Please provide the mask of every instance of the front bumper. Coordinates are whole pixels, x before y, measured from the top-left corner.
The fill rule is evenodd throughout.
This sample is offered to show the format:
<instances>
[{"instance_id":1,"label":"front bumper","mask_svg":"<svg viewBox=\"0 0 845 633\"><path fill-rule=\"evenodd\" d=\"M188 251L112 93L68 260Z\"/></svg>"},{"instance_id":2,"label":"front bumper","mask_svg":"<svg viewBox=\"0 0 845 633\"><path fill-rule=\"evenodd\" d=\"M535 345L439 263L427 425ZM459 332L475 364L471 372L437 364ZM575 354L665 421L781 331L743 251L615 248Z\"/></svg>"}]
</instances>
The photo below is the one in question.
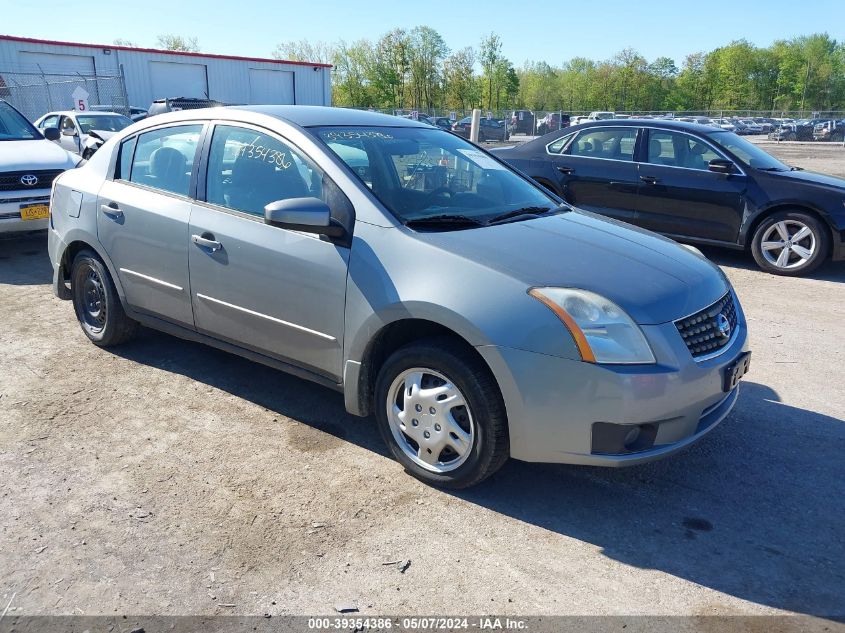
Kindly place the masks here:
<instances>
[{"instance_id":1,"label":"front bumper","mask_svg":"<svg viewBox=\"0 0 845 633\"><path fill-rule=\"evenodd\" d=\"M0 197L0 233L23 232L47 229L49 225L49 219L23 220L20 214L20 207L24 204L50 204L50 189L36 189L38 190L14 191L4 191Z\"/></svg>"},{"instance_id":2,"label":"front bumper","mask_svg":"<svg viewBox=\"0 0 845 633\"><path fill-rule=\"evenodd\" d=\"M723 391L723 371L747 350L747 327L739 306L738 330L731 342L716 357L698 361L693 359L673 323L642 327L659 362L653 365L624 366L598 365L504 347L484 346L477 348L492 369L502 391L508 414L512 458L526 461L608 466L632 465L654 460L678 451L697 441L724 419L737 401L738 387L729 392ZM597 450L596 433L602 424L649 428L654 434L646 449L613 454Z\"/></svg>"}]
</instances>

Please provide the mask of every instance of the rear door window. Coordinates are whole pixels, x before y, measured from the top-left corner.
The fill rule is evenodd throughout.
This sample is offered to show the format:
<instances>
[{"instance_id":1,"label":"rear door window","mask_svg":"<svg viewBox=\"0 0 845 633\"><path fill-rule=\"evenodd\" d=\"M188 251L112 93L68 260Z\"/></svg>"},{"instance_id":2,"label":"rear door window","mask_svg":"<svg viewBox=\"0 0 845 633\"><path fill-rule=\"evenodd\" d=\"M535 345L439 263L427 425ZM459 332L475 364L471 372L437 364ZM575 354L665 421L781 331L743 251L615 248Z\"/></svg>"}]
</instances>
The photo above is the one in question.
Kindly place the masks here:
<instances>
[{"instance_id":1,"label":"rear door window","mask_svg":"<svg viewBox=\"0 0 845 633\"><path fill-rule=\"evenodd\" d=\"M624 128L591 128L580 132L575 140L566 148L566 153L575 156L632 161L638 129L633 127Z\"/></svg>"},{"instance_id":2,"label":"rear door window","mask_svg":"<svg viewBox=\"0 0 845 633\"><path fill-rule=\"evenodd\" d=\"M179 195L188 196L196 151L203 124L194 124L161 128L138 136L129 181Z\"/></svg>"}]
</instances>

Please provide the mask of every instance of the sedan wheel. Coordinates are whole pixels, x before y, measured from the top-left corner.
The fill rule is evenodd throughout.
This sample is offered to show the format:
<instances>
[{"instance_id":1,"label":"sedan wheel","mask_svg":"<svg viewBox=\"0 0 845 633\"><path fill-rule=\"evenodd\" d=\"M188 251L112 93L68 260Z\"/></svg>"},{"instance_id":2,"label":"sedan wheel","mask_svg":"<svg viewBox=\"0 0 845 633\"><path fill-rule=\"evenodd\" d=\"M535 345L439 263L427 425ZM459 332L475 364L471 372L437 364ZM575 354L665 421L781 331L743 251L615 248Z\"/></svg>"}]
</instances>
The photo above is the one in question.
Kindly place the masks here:
<instances>
[{"instance_id":1,"label":"sedan wheel","mask_svg":"<svg viewBox=\"0 0 845 633\"><path fill-rule=\"evenodd\" d=\"M807 273L818 266L826 255L828 243L826 229L813 217L802 213L782 212L773 215L762 222L755 233L752 245L752 250L756 261L763 269L776 274L787 275L795 275Z\"/></svg>"},{"instance_id":2,"label":"sedan wheel","mask_svg":"<svg viewBox=\"0 0 845 633\"><path fill-rule=\"evenodd\" d=\"M442 374L430 368L412 368L401 373L392 383L389 391L390 397L387 403L387 414L394 440L409 459L424 469L437 473L449 472L461 466L469 456L476 437L474 422L465 398L461 391Z\"/></svg>"},{"instance_id":3,"label":"sedan wheel","mask_svg":"<svg viewBox=\"0 0 845 633\"><path fill-rule=\"evenodd\" d=\"M452 488L465 488L478 483L499 469L507 460L509 452L508 424L504 403L497 383L488 367L473 349L455 337L441 336L412 342L396 350L379 368L374 392L377 420L380 432L392 454L410 474L429 484Z\"/></svg>"},{"instance_id":4,"label":"sedan wheel","mask_svg":"<svg viewBox=\"0 0 845 633\"><path fill-rule=\"evenodd\" d=\"M81 250L74 259L71 268L71 286L73 305L78 319L83 331L90 340L97 345L105 347L125 342L134 336L138 324L125 313L113 281L106 267L96 254L88 250Z\"/></svg>"}]
</instances>

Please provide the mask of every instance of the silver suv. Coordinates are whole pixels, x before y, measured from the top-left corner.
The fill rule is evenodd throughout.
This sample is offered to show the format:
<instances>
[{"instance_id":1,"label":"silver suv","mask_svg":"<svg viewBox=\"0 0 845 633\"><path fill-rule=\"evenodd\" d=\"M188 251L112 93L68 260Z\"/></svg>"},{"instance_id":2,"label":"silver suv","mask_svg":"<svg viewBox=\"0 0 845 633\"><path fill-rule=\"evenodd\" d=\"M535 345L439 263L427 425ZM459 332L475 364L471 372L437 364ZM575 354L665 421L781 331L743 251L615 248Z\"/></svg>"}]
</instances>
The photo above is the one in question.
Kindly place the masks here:
<instances>
[{"instance_id":1,"label":"silver suv","mask_svg":"<svg viewBox=\"0 0 845 633\"><path fill-rule=\"evenodd\" d=\"M665 238L571 208L493 156L453 134L413 121L369 112L298 106L268 106L184 111L150 118L112 137L85 166L60 176L54 189L49 247L57 296L71 299L84 333L98 346L116 345L132 337L139 323L250 358L342 392L348 412L361 416L373 413L389 449L410 473L431 484L461 488L481 481L511 457L523 460L611 466L639 463L674 453L712 430L737 402L738 381L748 368L747 332L742 310L725 276L704 257Z\"/></svg>"}]
</instances>

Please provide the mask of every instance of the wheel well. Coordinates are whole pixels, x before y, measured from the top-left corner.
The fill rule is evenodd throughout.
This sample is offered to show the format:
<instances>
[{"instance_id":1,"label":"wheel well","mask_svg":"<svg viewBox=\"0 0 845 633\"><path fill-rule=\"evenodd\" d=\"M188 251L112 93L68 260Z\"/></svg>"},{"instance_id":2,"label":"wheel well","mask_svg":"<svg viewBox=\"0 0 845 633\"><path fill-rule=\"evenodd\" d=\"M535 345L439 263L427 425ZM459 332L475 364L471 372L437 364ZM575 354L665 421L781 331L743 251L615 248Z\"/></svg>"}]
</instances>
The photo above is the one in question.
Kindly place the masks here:
<instances>
[{"instance_id":1,"label":"wheel well","mask_svg":"<svg viewBox=\"0 0 845 633\"><path fill-rule=\"evenodd\" d=\"M761 222L775 213L785 211L793 211L805 213L815 218L820 221L822 225L828 227L831 238L835 238L835 232L826 219L817 211L811 208L792 204L783 204L768 209L753 220L746 233L744 247L746 250L750 250L754 234Z\"/></svg>"},{"instance_id":2,"label":"wheel well","mask_svg":"<svg viewBox=\"0 0 845 633\"><path fill-rule=\"evenodd\" d=\"M368 345L362 360L358 383L358 399L362 415L369 415L373 409L373 398L377 376L384 363L391 354L401 347L415 341L435 337L447 337L453 340L456 347L460 346L479 358L484 362L482 357L469 342L452 330L435 322L422 319L405 319L385 325L373 338Z\"/></svg>"},{"instance_id":3,"label":"wheel well","mask_svg":"<svg viewBox=\"0 0 845 633\"><path fill-rule=\"evenodd\" d=\"M69 286L70 278L70 267L74 259L79 252L84 249L91 249L96 255L96 250L84 241L77 240L68 244L59 262L59 276L58 280L59 284L58 290L60 298L65 299L69 299L71 295L71 290Z\"/></svg>"}]
</instances>

